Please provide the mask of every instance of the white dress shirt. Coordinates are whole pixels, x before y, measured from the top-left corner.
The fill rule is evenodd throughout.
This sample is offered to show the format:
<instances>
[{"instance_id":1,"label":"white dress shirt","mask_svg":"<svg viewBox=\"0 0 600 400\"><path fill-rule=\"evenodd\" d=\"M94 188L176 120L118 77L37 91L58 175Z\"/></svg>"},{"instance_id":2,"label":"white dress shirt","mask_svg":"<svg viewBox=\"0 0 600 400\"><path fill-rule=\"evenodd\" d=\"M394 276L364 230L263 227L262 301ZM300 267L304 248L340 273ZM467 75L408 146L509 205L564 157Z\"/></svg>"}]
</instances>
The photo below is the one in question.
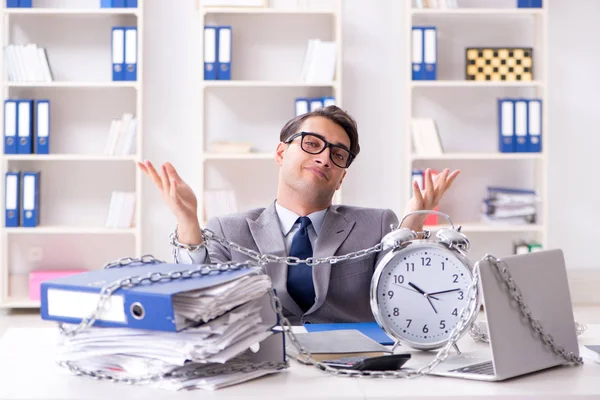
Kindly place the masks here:
<instances>
[{"instance_id":1,"label":"white dress shirt","mask_svg":"<svg viewBox=\"0 0 600 400\"><path fill-rule=\"evenodd\" d=\"M276 202L275 206L279 221L282 234L284 238L286 254L289 254L293 237L300 227L300 223L296 220L301 216L287 209ZM323 222L327 209L314 212L308 215L312 223L308 228L309 240L314 251L316 242L322 227ZM205 247L201 247L198 251L190 251L182 249L177 249L177 256L180 263L197 264L201 264L205 263L208 254Z\"/></svg>"}]
</instances>

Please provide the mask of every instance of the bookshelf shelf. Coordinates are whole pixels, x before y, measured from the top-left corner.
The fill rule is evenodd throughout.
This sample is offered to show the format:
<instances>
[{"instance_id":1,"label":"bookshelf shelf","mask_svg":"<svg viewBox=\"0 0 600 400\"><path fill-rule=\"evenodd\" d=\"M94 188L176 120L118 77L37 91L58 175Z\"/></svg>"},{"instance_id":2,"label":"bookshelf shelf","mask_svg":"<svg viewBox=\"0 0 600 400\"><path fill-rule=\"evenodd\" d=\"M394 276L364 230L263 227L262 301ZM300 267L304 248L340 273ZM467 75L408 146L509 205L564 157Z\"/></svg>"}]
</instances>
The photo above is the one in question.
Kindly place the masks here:
<instances>
[{"instance_id":1,"label":"bookshelf shelf","mask_svg":"<svg viewBox=\"0 0 600 400\"><path fill-rule=\"evenodd\" d=\"M110 89L128 88L139 89L139 82L82 82L55 81L51 82L8 82L4 85L9 88L77 88Z\"/></svg>"},{"instance_id":2,"label":"bookshelf shelf","mask_svg":"<svg viewBox=\"0 0 600 400\"><path fill-rule=\"evenodd\" d=\"M413 88L420 87L428 87L441 88L445 87L452 88L485 88L494 87L507 88L514 87L518 88L521 87L525 88L530 87L544 87L546 83L539 81L521 81L523 82L516 81L512 82L504 81L476 81L454 80L437 80L435 81L410 81L409 86Z\"/></svg>"},{"instance_id":3,"label":"bookshelf shelf","mask_svg":"<svg viewBox=\"0 0 600 400\"><path fill-rule=\"evenodd\" d=\"M500 161L505 160L541 160L544 158L543 153L477 153L447 153L437 156L429 156L413 155L411 156L412 160L478 160L485 161L489 160L492 161L496 160Z\"/></svg>"},{"instance_id":4,"label":"bookshelf shelf","mask_svg":"<svg viewBox=\"0 0 600 400\"><path fill-rule=\"evenodd\" d=\"M230 26L232 30L231 61L231 80L211 80L201 76L201 112L199 134L201 141L200 155L203 165L197 185L199 189L198 198L201 225L205 226L206 210L211 214L246 210L257 207L266 207L271 201L277 182L273 151L278 141L279 133L284 123L295 116L295 100L301 98L317 98L334 97L338 106L342 105L342 0L334 0L325 4L311 5L316 8L253 8L203 7L201 1L198 10L198 21L202 36L200 53L204 61L205 46L212 46L204 33L206 26ZM334 76L315 77L316 83L304 82L303 71L316 62L305 64L309 41L315 39L336 43L336 63ZM252 144L253 153L214 153L210 144L223 141ZM217 208L212 206L217 203L211 196L217 191L233 192L233 200L219 203L231 205ZM262 176L249 186L249 167L254 176ZM336 203L341 201L340 190L333 199Z\"/></svg>"},{"instance_id":5,"label":"bookshelf shelf","mask_svg":"<svg viewBox=\"0 0 600 400\"><path fill-rule=\"evenodd\" d=\"M206 160L274 160L274 154L270 153L249 153L233 154L205 153L203 158Z\"/></svg>"},{"instance_id":6,"label":"bookshelf shelf","mask_svg":"<svg viewBox=\"0 0 600 400\"><path fill-rule=\"evenodd\" d=\"M514 15L518 16L527 15L536 16L545 14L545 9L536 9L532 8L528 9L510 8L467 8L445 9L423 9L411 8L409 12L413 15L439 15L443 16L462 15L475 15L479 16L483 15L496 16L509 16Z\"/></svg>"},{"instance_id":7,"label":"bookshelf shelf","mask_svg":"<svg viewBox=\"0 0 600 400\"><path fill-rule=\"evenodd\" d=\"M326 15L335 16L335 12L328 10L318 10L290 8L291 9L279 8L250 8L238 7L234 8L224 7L205 7L202 11L203 15L218 14L239 14L262 15L273 15L277 16L282 15Z\"/></svg>"},{"instance_id":8,"label":"bookshelf shelf","mask_svg":"<svg viewBox=\"0 0 600 400\"><path fill-rule=\"evenodd\" d=\"M547 246L548 227L546 222L548 213L547 199L548 175L547 169L549 130L547 106L548 100L548 63L547 59L548 17L547 1L541 9L497 8L478 8L487 4L485 0L470 2L477 8L435 9L417 9L412 1L405 2L406 38L404 55L408 67L405 76L404 96L406 105L406 121L403 128L405 141L405 179L402 184L407 190L406 202L412 195L412 170L430 168L435 171L460 169L460 175L439 205L439 211L448 214L456 226L461 224L464 233L485 233L472 242L469 256L475 260L489 253L501 256L512 254L514 242L521 240L538 242ZM469 47L497 47L496 43L504 43L506 38L511 38L511 47L533 47L534 76L532 81L465 81L464 51ZM498 98L538 98L542 100L542 153L503 153L498 151ZM482 202L488 186L495 186L535 190L540 202L536 203L537 219L535 224L517 223L511 225L508 220L488 222L482 219ZM437 80L413 80L411 64L413 59L413 26L435 26L437 38L436 48ZM414 143L413 118L432 121L429 127L416 120L415 129L422 130L431 140L433 131L437 134L443 151L438 155L427 155L426 140ZM424 227L435 231L445 225ZM498 29L505 26L510 33ZM445 223L444 218L439 217L439 223ZM474 37L472 32L478 32L479 37Z\"/></svg>"},{"instance_id":9,"label":"bookshelf shelf","mask_svg":"<svg viewBox=\"0 0 600 400\"><path fill-rule=\"evenodd\" d=\"M71 15L82 16L89 15L93 16L114 15L130 15L139 16L138 10L133 8L87 8L16 8L14 9L8 8L4 10L6 15Z\"/></svg>"},{"instance_id":10,"label":"bookshelf shelf","mask_svg":"<svg viewBox=\"0 0 600 400\"><path fill-rule=\"evenodd\" d=\"M105 235L134 235L138 233L137 228L130 228L122 229L98 227L79 227L57 226L39 226L34 228L5 228L5 232L8 234L41 235L80 234Z\"/></svg>"},{"instance_id":11,"label":"bookshelf shelf","mask_svg":"<svg viewBox=\"0 0 600 400\"><path fill-rule=\"evenodd\" d=\"M125 256L138 257L142 256L142 183L144 176L134 163L142 159L143 140L144 22L144 0L138 0L138 8L98 8L101 2L92 0L70 2L79 8L60 8L66 3L62 0L44 0L44 8L6 8L5 1L0 7L0 16L3 20L0 91L3 99L34 99L33 113L37 112L37 100L48 100L50 125L49 154L37 154L36 135L32 135L34 146L33 154L4 154L4 146L0 143L0 167L3 183L0 187L0 198L5 199L4 174L9 171L40 171L39 211L41 220L37 227L5 227L5 211L0 214L0 308L39 308L40 302L28 300L26 280L15 285L11 278L17 275L26 276L29 272L54 266L77 264L90 269L105 265L107 259ZM137 26L137 81L111 81L112 28L118 26ZM8 81L8 68L25 68L22 62L7 64L4 52L8 45L23 45L22 43L38 44L46 53L55 81L32 80L35 65L26 70L26 81ZM122 123L125 113L136 118L135 135L121 127L116 139L117 120ZM111 151L122 154L128 149L134 154L104 155L112 134L116 141ZM111 207L115 193L134 193L127 196L121 195L116 207ZM37 115L31 114L35 133ZM80 37L72 38L72 31L80 32ZM0 121L4 126L4 106ZM40 254L39 259L26 255ZM135 207L130 205L135 196Z\"/></svg>"},{"instance_id":12,"label":"bookshelf shelf","mask_svg":"<svg viewBox=\"0 0 600 400\"><path fill-rule=\"evenodd\" d=\"M134 155L126 156L113 156L97 155L75 154L59 154L39 155L33 154L35 155L5 155L5 159L8 161L94 161L117 162L125 162L123 161L134 162L140 158Z\"/></svg>"},{"instance_id":13,"label":"bookshelf shelf","mask_svg":"<svg viewBox=\"0 0 600 400\"><path fill-rule=\"evenodd\" d=\"M298 81L249 81L251 80L243 81L217 81L203 81L203 86L208 88L213 87L236 87L277 88L300 88L321 87L334 88L339 85L335 82L313 83L309 83Z\"/></svg>"}]
</instances>

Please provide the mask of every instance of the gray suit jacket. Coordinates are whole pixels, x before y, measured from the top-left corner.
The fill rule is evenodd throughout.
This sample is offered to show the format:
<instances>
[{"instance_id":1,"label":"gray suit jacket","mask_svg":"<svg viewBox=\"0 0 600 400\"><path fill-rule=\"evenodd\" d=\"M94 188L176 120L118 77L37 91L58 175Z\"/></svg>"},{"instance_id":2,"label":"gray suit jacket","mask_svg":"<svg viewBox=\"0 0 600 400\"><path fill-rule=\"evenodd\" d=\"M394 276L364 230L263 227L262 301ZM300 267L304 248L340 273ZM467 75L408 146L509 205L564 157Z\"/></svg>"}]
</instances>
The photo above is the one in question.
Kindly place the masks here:
<instances>
[{"instance_id":1,"label":"gray suit jacket","mask_svg":"<svg viewBox=\"0 0 600 400\"><path fill-rule=\"evenodd\" d=\"M374 320L370 307L370 283L377 261L384 255L380 252L355 260L346 260L335 264L323 263L313 267L313 278L316 295L315 305L304 314L289 294L286 287L287 267L286 263L272 263L267 265L266 269L284 309L284 314L293 323L361 322ZM396 226L398 222L396 215L390 210L353 207L341 205L332 205L326 213L321 230L313 250L313 257L322 257L345 254L371 247L380 242L383 236L391 230L390 225ZM266 254L286 256L285 245L274 203L270 207L214 218L209 221L206 227L217 235L244 247ZM209 258L207 262L230 261L243 261L249 259L245 255L213 241L208 248Z\"/></svg>"}]
</instances>

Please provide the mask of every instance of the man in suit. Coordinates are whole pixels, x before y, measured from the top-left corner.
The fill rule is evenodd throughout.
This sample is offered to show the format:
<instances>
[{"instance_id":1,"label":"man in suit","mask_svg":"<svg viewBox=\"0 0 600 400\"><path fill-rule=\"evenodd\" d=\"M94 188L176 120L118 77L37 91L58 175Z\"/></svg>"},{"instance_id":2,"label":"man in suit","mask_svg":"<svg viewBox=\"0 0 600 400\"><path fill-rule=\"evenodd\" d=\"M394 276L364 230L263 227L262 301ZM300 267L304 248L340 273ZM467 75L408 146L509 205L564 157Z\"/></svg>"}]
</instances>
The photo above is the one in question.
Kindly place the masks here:
<instances>
[{"instance_id":1,"label":"man in suit","mask_svg":"<svg viewBox=\"0 0 600 400\"><path fill-rule=\"evenodd\" d=\"M206 228L218 236L263 254L316 258L345 254L374 246L399 223L397 217L391 210L332 205L333 194L340 188L348 169L360 151L356 122L346 112L335 106L329 107L295 117L282 128L274 159L280 167L276 200L267 207L215 218L209 221ZM313 266L272 263L265 266L284 308L284 314L294 323L356 322L373 320L369 302L370 283L377 261L383 256L381 251L359 259L341 261L335 264L323 263ZM137 164L153 181L177 219L177 232L176 262L195 264L247 260L247 256L213 241L204 247L202 232L198 220L196 197L191 189L179 176L170 163L162 164L160 175L149 161ZM429 169L425 174L426 189L422 192L417 183L413 184L414 195L407 207L406 212L424 209L433 209L460 172L446 169L433 180ZM421 232L425 215L413 215L405 220L404 226Z\"/></svg>"}]
</instances>

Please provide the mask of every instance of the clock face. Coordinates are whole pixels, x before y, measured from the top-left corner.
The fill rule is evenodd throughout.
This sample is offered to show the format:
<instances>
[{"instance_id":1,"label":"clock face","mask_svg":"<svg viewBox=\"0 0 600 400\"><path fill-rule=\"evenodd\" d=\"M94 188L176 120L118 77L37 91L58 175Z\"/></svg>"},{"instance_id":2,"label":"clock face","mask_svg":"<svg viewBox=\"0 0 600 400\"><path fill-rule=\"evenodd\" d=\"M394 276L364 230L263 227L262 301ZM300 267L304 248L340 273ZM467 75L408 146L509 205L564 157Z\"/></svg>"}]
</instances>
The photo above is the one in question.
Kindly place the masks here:
<instances>
[{"instance_id":1,"label":"clock face","mask_svg":"<svg viewBox=\"0 0 600 400\"><path fill-rule=\"evenodd\" d=\"M440 245L430 245L415 245L387 255L388 262L379 266L374 277L379 279L374 284L372 294L372 307L378 321L390 334L415 348L432 349L444 345L453 329L458 322L461 311L468 303L467 292L472 280L470 268L452 252Z\"/></svg>"}]
</instances>

